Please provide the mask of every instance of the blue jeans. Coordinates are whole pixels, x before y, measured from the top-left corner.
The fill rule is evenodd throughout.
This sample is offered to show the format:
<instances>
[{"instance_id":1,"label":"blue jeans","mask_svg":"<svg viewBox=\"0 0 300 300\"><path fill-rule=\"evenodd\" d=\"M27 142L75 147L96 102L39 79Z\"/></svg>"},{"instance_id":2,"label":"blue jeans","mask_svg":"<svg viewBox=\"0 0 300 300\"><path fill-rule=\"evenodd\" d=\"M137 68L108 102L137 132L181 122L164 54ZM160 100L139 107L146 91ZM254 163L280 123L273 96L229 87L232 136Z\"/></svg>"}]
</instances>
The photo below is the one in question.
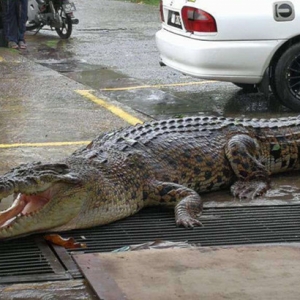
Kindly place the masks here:
<instances>
[{"instance_id":1,"label":"blue jeans","mask_svg":"<svg viewBox=\"0 0 300 300\"><path fill-rule=\"evenodd\" d=\"M3 8L3 24L5 36L8 41L12 41L17 43L20 41L24 41L24 35L26 30L26 26L28 6L28 0L2 0Z\"/></svg>"}]
</instances>

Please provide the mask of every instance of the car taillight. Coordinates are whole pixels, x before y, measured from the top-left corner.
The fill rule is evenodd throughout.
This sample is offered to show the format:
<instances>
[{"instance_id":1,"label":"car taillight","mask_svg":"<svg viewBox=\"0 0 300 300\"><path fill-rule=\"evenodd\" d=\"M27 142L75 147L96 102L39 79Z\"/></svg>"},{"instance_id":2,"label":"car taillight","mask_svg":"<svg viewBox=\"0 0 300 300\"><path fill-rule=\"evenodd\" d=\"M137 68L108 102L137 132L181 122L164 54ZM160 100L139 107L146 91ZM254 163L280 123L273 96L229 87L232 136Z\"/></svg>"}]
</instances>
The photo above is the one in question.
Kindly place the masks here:
<instances>
[{"instance_id":1,"label":"car taillight","mask_svg":"<svg viewBox=\"0 0 300 300\"><path fill-rule=\"evenodd\" d=\"M186 30L193 33L194 32L217 32L217 27L215 19L208 13L202 10L192 7L184 6L182 9L182 17L184 25Z\"/></svg>"},{"instance_id":2,"label":"car taillight","mask_svg":"<svg viewBox=\"0 0 300 300\"><path fill-rule=\"evenodd\" d=\"M160 7L159 5L160 15L161 21L164 22L163 6L163 1L161 0L160 1Z\"/></svg>"}]
</instances>

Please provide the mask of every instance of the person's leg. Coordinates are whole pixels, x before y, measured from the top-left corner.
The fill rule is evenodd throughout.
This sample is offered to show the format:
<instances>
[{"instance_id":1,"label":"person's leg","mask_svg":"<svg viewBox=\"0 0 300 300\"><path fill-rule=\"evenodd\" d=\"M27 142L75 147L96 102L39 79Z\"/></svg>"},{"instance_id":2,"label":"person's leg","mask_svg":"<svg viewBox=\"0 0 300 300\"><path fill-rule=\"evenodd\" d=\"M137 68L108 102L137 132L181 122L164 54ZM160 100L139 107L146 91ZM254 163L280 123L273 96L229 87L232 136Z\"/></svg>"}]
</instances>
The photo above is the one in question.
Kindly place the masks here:
<instances>
[{"instance_id":1,"label":"person's leg","mask_svg":"<svg viewBox=\"0 0 300 300\"><path fill-rule=\"evenodd\" d=\"M21 48L26 48L25 39L24 34L25 36L26 29L26 25L28 9L28 0L19 0L19 4L20 4L19 8L20 8L19 12L18 24L19 32L18 41Z\"/></svg>"},{"instance_id":2,"label":"person's leg","mask_svg":"<svg viewBox=\"0 0 300 300\"><path fill-rule=\"evenodd\" d=\"M6 0L0 0L1 2L1 18L3 30L4 39L6 44L7 44L7 25L5 20L6 16Z\"/></svg>"},{"instance_id":3,"label":"person's leg","mask_svg":"<svg viewBox=\"0 0 300 300\"><path fill-rule=\"evenodd\" d=\"M15 0L3 0L4 4L5 7L3 12L4 22L5 34L10 46L13 48L17 48L18 40L18 27L17 18L18 8L17 1Z\"/></svg>"}]
</instances>

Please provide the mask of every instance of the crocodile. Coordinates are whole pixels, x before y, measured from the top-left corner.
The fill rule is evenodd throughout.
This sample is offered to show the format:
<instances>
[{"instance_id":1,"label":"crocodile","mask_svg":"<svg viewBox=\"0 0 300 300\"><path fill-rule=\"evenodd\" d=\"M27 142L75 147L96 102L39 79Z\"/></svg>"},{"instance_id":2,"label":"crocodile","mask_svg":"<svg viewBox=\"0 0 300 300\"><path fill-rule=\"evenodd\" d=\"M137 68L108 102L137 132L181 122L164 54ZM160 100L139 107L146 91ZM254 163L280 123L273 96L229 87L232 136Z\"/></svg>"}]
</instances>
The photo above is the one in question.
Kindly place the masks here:
<instances>
[{"instance_id":1,"label":"crocodile","mask_svg":"<svg viewBox=\"0 0 300 300\"><path fill-rule=\"evenodd\" d=\"M144 207L154 205L165 205L174 207L176 225L185 227L202 226L199 219L203 206L200 194L222 189L230 188L234 197L242 199L251 199L262 196L270 187L270 174L300 169L300 116L274 119L244 119L217 117L196 116L190 117L148 122L102 134L87 145L77 150L68 157L56 163L48 163L34 162L20 165L0 177L0 199L13 195L12 206L0 213L0 239L13 238L39 232L56 232L107 224L134 214Z\"/></svg>"}]
</instances>

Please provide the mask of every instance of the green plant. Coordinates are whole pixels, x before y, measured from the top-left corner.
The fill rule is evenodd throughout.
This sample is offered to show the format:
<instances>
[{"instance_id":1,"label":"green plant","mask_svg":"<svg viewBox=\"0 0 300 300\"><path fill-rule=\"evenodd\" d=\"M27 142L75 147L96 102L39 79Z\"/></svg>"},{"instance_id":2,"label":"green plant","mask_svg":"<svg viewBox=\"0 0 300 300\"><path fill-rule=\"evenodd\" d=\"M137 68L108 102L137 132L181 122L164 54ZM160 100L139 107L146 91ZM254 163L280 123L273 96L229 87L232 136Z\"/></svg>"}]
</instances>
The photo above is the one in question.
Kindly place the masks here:
<instances>
[{"instance_id":1,"label":"green plant","mask_svg":"<svg viewBox=\"0 0 300 300\"><path fill-rule=\"evenodd\" d=\"M159 0L130 0L130 2L137 3L141 3L151 5L159 5Z\"/></svg>"}]
</instances>

